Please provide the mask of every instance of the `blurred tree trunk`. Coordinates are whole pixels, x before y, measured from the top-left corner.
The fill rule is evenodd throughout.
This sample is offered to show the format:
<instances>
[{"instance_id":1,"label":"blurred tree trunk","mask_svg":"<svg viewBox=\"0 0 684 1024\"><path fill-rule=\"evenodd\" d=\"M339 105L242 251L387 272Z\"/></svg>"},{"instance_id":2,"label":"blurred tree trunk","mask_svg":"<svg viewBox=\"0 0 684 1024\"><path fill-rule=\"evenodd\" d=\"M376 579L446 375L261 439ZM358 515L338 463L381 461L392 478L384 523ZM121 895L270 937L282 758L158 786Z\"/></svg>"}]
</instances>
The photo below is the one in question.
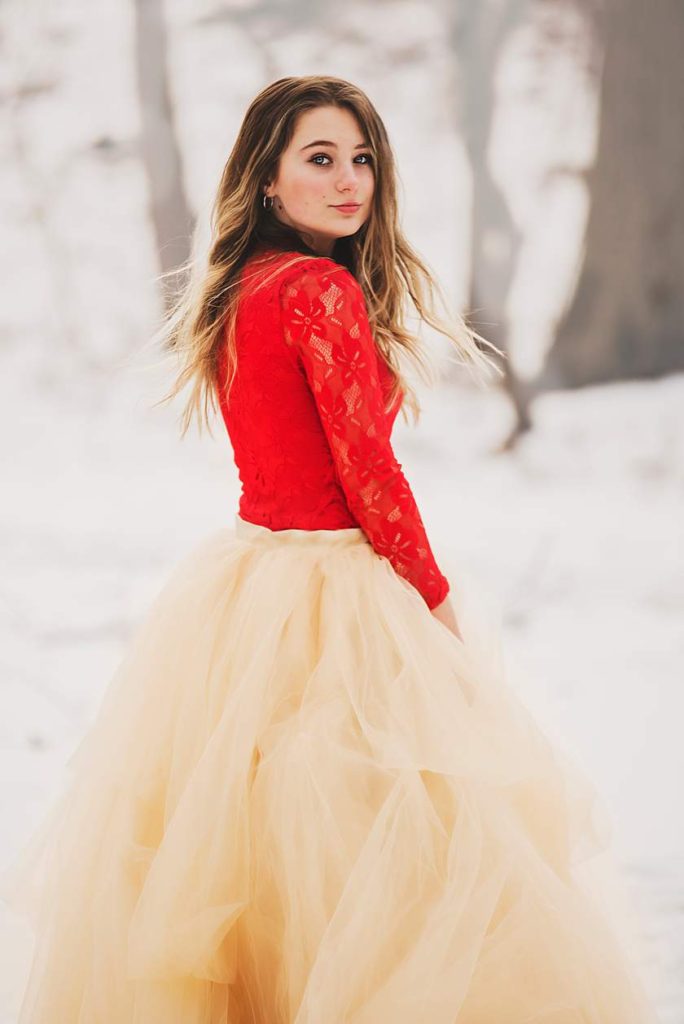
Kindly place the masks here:
<instances>
[{"instance_id":1,"label":"blurred tree trunk","mask_svg":"<svg viewBox=\"0 0 684 1024\"><path fill-rule=\"evenodd\" d=\"M468 320L475 329L506 353L508 347L507 328L503 314L516 263L520 238L509 213L506 201L490 174L487 153L494 110L494 76L501 48L509 34L524 19L531 0L507 0L503 3L467 3L451 9L453 49L461 71L461 123L472 169L472 258ZM531 426L529 407L532 395L531 385L517 378L510 359L506 359L502 367L505 373L503 383L513 403L516 419L512 434L504 446L508 446L517 435Z\"/></svg>"},{"instance_id":2,"label":"blurred tree trunk","mask_svg":"<svg viewBox=\"0 0 684 1024\"><path fill-rule=\"evenodd\" d=\"M151 216L161 272L166 273L174 270L189 258L194 220L189 208L183 183L181 157L176 136L167 67L167 41L163 0L135 0L136 29L136 62L141 118L142 150L149 190ZM170 289L164 288L164 301L168 306L172 293Z\"/></svg>"},{"instance_id":3,"label":"blurred tree trunk","mask_svg":"<svg viewBox=\"0 0 684 1024\"><path fill-rule=\"evenodd\" d=\"M684 368L684 205L681 198L684 179L684 132L680 129L684 101L684 6L680 0L661 0L653 5L638 0L608 0L594 17L604 54L598 151L595 164L588 175L591 203L583 262L575 294L561 322L544 377L546 383L576 386L621 378L652 377Z\"/></svg>"}]
</instances>

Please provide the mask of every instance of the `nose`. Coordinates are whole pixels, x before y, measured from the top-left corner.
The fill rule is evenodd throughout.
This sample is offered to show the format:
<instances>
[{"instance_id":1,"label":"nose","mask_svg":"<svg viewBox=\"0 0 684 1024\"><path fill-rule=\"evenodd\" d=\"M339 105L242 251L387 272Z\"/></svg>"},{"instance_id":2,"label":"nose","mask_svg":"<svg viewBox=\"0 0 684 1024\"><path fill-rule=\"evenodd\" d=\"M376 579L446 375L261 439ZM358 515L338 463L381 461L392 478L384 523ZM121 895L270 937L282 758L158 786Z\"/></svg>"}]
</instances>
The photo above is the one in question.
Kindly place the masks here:
<instances>
[{"instance_id":1,"label":"nose","mask_svg":"<svg viewBox=\"0 0 684 1024\"><path fill-rule=\"evenodd\" d=\"M357 185L358 165L350 163L342 166L337 183L338 190L344 191L355 190Z\"/></svg>"}]
</instances>

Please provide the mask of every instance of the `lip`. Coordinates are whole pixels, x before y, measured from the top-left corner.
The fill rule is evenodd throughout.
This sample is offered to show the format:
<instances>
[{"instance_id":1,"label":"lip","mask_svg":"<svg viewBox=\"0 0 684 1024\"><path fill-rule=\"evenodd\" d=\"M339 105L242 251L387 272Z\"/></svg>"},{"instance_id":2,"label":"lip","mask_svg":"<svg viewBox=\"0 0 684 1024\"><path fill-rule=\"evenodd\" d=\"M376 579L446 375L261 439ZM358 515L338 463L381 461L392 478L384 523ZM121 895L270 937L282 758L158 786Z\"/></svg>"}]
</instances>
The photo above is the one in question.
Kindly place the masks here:
<instances>
[{"instance_id":1,"label":"lip","mask_svg":"<svg viewBox=\"0 0 684 1024\"><path fill-rule=\"evenodd\" d=\"M333 208L337 209L343 212L353 212L359 209L362 203L355 202L353 203L333 204Z\"/></svg>"}]
</instances>

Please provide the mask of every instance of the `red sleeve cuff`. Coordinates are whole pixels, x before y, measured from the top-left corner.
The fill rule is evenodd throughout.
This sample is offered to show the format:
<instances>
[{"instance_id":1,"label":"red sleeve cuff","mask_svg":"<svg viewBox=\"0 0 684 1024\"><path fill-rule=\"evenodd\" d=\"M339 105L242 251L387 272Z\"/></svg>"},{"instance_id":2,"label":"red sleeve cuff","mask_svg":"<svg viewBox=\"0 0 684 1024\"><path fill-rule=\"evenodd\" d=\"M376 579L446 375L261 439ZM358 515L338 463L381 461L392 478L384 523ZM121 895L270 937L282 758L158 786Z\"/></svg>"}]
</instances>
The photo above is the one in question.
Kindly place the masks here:
<instances>
[{"instance_id":1,"label":"red sleeve cuff","mask_svg":"<svg viewBox=\"0 0 684 1024\"><path fill-rule=\"evenodd\" d=\"M432 610L442 603L449 593L451 588L448 579L443 575L441 585L438 590L431 593L429 597L425 597L426 604L430 610Z\"/></svg>"}]
</instances>

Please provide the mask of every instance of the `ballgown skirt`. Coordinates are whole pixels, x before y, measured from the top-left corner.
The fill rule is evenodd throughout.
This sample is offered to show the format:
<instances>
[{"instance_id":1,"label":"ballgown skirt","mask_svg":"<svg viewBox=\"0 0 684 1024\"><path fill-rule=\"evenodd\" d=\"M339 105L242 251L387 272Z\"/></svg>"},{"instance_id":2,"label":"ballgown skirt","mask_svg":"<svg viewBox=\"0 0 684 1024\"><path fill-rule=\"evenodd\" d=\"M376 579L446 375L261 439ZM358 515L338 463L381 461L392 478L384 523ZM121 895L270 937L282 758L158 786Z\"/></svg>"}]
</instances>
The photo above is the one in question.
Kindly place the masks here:
<instances>
[{"instance_id":1,"label":"ballgown skirt","mask_svg":"<svg viewBox=\"0 0 684 1024\"><path fill-rule=\"evenodd\" d=\"M371 547L361 529L274 531L236 516L235 523L207 536L175 567L131 641L107 689L95 719L68 762L68 779L47 817L1 880L4 900L31 919L35 946L19 1024L519 1024L640 1024L653 1018L618 933L578 874L582 863L605 848L608 823L591 783L547 737L506 684L496 632L478 638L469 587L451 572L452 597L464 636L463 643L430 613L419 594Z\"/></svg>"}]
</instances>

